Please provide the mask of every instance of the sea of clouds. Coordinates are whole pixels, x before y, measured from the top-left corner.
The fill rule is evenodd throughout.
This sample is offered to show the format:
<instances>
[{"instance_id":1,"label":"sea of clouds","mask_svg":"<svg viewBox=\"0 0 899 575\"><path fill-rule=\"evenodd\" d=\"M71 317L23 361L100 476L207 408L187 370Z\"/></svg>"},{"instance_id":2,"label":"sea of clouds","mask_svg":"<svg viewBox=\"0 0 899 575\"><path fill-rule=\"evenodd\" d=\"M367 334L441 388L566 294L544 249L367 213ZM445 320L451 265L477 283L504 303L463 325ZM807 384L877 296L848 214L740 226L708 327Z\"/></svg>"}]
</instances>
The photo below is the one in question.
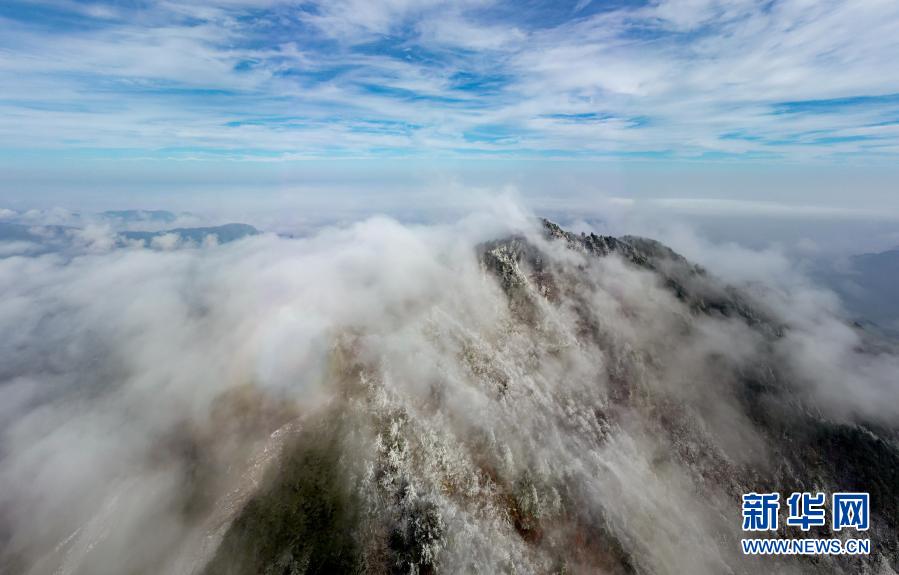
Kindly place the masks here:
<instances>
[{"instance_id":1,"label":"sea of clouds","mask_svg":"<svg viewBox=\"0 0 899 575\"><path fill-rule=\"evenodd\" d=\"M110 229L84 231L65 249L36 253L15 249L0 258L0 559L14 573L198 573L213 555L231 522L277 462L285 443L303 441L303 430L339 413L340 447L351 455L341 469L365 503L358 529L375 540L386 521L408 521L408 509L433 509L436 534L415 555L419 564L440 563L447 572L543 572L554 567L559 551L586 533L603 532L640 572L715 573L748 568L734 545L740 525L736 490L753 488L735 472L746 467L765 470L777 448L750 420L738 398L739 376L774 361L789 378L800 407L841 423L871 422L892 427L899 416L899 358L889 346L873 348L842 317L838 300L795 273L779 255L709 244L685 232L668 238L693 258L740 287L787 330L775 343L737 318L696 316L663 285L658 275L611 256L598 261L543 237L538 219L512 202L503 201L451 224L407 225L379 216L296 240L267 233L220 245L120 245ZM485 242L516 235L540 248L559 291L541 300L522 270L528 313L520 313L479 255ZM515 524L515 513L541 522L541 544L528 545ZM571 560L590 570L601 553L587 544ZM715 465L724 471L713 482L708 473Z\"/></svg>"}]
</instances>

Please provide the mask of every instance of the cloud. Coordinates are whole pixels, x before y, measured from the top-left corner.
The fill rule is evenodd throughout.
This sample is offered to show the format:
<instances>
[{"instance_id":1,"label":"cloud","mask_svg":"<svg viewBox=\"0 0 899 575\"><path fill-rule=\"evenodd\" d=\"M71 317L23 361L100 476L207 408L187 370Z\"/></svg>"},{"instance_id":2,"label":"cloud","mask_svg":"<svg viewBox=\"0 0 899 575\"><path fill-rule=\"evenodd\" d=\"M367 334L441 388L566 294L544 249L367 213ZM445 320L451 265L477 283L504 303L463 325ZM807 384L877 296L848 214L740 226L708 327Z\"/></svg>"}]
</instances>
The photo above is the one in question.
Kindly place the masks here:
<instances>
[{"instance_id":1,"label":"cloud","mask_svg":"<svg viewBox=\"0 0 899 575\"><path fill-rule=\"evenodd\" d=\"M104 228L85 229L77 253L0 258L0 324L7 335L0 344L0 555L23 572L194 572L214 555L235 516L259 490L265 470L276 469L283 449L305 449L320 432L336 439L348 477L365 501L358 528L375 539L410 512L441 525L428 555L460 571L479 566L492 572L511 561L522 571L552 566L557 543L574 562L599 552L580 542L586 528L648 571L719 572L723 565L737 568L738 489L748 469L763 475L780 445L747 415L740 386L746 374L778 372L777 392L843 423L896 421L896 354L869 351L826 293L810 289L773 253L747 255L684 235L676 242L709 267L740 255L742 270L715 265L765 312L786 325L786 336L777 339L733 316L693 313L655 274L612 255L598 260L543 238L532 216L507 197L451 225L406 226L382 217L292 240L268 234L221 245L110 249ZM484 243L514 235L525 238L539 259L521 258ZM712 302L724 289L714 277L693 277L684 286ZM529 520L546 526L544 544L525 544ZM510 504L520 520L510 525Z\"/></svg>"},{"instance_id":2,"label":"cloud","mask_svg":"<svg viewBox=\"0 0 899 575\"><path fill-rule=\"evenodd\" d=\"M68 2L46 3L48 11L84 25L45 25L12 8L2 17L6 33L0 45L0 79L5 78L0 140L33 149L115 149L126 155L255 157L425 155L577 156L659 154L674 158L719 157L806 159L860 156L878 161L894 156L898 82L892 55L897 48L894 30L899 14L891 3L773 2L662 1L639 7L610 8L581 2L560 19L546 9L517 10L505 2L381 1L347 2L223 2L207 5L176 1L132 9L95 2L87 12Z\"/></svg>"}]
</instances>

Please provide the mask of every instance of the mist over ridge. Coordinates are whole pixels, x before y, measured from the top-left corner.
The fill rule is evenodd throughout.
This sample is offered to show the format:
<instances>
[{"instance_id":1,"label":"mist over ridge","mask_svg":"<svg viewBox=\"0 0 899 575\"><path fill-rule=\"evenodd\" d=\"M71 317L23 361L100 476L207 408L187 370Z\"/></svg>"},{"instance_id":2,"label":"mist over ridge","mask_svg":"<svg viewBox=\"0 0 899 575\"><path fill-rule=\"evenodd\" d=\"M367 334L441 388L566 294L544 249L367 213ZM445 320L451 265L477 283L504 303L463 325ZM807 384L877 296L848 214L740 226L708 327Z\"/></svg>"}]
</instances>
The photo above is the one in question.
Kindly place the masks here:
<instances>
[{"instance_id":1,"label":"mist over ridge","mask_svg":"<svg viewBox=\"0 0 899 575\"><path fill-rule=\"evenodd\" d=\"M195 244L163 249L93 242L69 251L0 257L0 323L6 336L0 343L0 556L12 573L164 573L467 572L751 573L762 560L775 572L887 572L897 567L897 436L899 356L893 343L844 322L834 298L798 277L745 281L735 288L651 239L571 234L509 202L449 224L405 225L380 216L297 240L263 233L224 244ZM835 491L862 487L872 492L874 554L867 558L759 559L739 555L739 494L766 487Z\"/></svg>"}]
</instances>

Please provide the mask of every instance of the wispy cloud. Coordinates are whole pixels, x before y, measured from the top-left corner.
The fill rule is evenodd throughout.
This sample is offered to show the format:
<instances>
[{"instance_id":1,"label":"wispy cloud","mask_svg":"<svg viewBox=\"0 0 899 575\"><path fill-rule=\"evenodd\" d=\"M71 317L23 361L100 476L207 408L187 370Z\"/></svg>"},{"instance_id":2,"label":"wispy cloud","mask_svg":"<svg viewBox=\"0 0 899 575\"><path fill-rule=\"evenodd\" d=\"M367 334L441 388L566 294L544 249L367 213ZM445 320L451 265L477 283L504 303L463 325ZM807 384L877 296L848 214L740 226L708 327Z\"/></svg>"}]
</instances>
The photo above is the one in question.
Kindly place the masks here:
<instances>
[{"instance_id":1,"label":"wispy cloud","mask_svg":"<svg viewBox=\"0 0 899 575\"><path fill-rule=\"evenodd\" d=\"M0 7L0 147L7 149L68 150L73 148L130 150L141 154L259 157L412 155L417 156L499 155L528 156L658 155L674 158L758 157L792 159L847 157L893 158L899 148L899 65L893 56L899 49L899 5L892 2L721 2L713 0L661 0L636 6L597 2L523 4L486 0L458 2L401 0L316 2L229 0L206 3L176 0L128 8L121 3L9 2Z\"/></svg>"}]
</instances>

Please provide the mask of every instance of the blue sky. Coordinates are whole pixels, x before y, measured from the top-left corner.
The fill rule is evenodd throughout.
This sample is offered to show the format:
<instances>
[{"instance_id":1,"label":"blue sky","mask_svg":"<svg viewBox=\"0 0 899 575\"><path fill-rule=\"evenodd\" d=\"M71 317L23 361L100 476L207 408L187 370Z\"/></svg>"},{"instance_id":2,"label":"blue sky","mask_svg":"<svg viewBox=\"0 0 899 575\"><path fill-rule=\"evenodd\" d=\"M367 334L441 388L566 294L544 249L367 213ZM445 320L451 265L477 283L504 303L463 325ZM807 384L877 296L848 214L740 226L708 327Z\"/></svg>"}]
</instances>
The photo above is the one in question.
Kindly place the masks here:
<instances>
[{"instance_id":1,"label":"blue sky","mask_svg":"<svg viewBox=\"0 0 899 575\"><path fill-rule=\"evenodd\" d=\"M137 1L5 0L0 8L0 152L6 163L27 158L79 157L282 161L330 158L542 158L704 161L891 163L899 156L899 5L891 0L843 2L709 0L508 2L485 0L339 0L304 2L271 0Z\"/></svg>"}]
</instances>

